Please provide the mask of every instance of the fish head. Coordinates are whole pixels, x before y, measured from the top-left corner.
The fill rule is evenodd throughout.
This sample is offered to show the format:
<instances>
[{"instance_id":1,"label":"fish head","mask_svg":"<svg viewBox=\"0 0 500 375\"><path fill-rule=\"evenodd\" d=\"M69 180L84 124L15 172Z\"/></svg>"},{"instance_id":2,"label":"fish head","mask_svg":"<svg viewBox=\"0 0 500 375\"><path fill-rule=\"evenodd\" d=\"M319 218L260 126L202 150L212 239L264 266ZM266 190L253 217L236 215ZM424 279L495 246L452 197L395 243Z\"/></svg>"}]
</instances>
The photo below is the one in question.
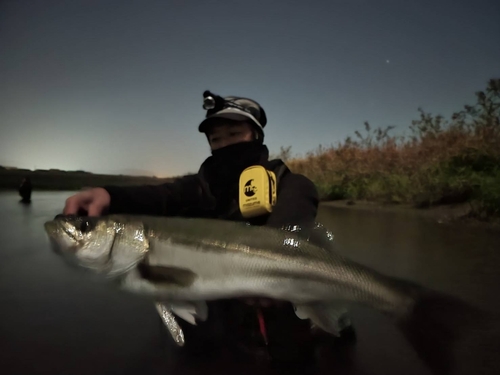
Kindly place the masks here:
<instances>
[{"instance_id":1,"label":"fish head","mask_svg":"<svg viewBox=\"0 0 500 375\"><path fill-rule=\"evenodd\" d=\"M45 223L45 230L48 235L52 249L57 253L72 263L84 268L88 268L98 270L103 270L109 266L113 245L116 235L115 226L105 219L97 217L67 216L59 215L52 220Z\"/></svg>"},{"instance_id":2,"label":"fish head","mask_svg":"<svg viewBox=\"0 0 500 375\"><path fill-rule=\"evenodd\" d=\"M60 255L70 264L75 265L79 268L85 268L110 277L122 274L134 267L142 260L149 249L148 239L144 232L144 225L139 221L123 221L118 217L109 216L97 217L67 216L59 215L54 219L45 223L45 229L47 233L53 250Z\"/></svg>"}]
</instances>

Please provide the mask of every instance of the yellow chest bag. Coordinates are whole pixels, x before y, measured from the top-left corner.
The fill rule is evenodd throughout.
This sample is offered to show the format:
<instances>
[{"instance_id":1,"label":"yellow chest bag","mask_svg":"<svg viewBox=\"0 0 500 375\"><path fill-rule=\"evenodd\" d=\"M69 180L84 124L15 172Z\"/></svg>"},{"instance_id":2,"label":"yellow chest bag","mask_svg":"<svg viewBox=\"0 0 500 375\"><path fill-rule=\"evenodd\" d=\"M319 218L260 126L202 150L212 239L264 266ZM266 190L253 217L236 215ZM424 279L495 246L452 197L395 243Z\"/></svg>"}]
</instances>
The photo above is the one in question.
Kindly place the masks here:
<instances>
[{"instance_id":1,"label":"yellow chest bag","mask_svg":"<svg viewBox=\"0 0 500 375\"><path fill-rule=\"evenodd\" d=\"M277 197L277 181L275 173L264 168L263 166L256 165L246 168L241 174L239 180L239 206L241 213L244 218L251 218L265 214L271 213L273 207L276 203Z\"/></svg>"}]
</instances>

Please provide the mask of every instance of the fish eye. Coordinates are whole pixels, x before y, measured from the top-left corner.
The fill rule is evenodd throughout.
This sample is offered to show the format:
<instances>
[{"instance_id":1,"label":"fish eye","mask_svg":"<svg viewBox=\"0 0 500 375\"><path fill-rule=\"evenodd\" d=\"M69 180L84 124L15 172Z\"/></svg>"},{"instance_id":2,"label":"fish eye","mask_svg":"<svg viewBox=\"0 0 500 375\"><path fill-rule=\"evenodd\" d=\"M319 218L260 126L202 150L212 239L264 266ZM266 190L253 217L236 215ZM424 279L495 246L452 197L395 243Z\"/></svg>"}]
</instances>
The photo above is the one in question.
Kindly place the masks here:
<instances>
[{"instance_id":1,"label":"fish eye","mask_svg":"<svg viewBox=\"0 0 500 375\"><path fill-rule=\"evenodd\" d=\"M80 223L79 230L83 233L85 233L90 230L89 225L88 221L85 221L85 220Z\"/></svg>"},{"instance_id":2,"label":"fish eye","mask_svg":"<svg viewBox=\"0 0 500 375\"><path fill-rule=\"evenodd\" d=\"M85 219L81 221L78 228L81 232L82 233L88 233L92 231L95 227L96 225L96 221L94 220L89 219Z\"/></svg>"}]
</instances>

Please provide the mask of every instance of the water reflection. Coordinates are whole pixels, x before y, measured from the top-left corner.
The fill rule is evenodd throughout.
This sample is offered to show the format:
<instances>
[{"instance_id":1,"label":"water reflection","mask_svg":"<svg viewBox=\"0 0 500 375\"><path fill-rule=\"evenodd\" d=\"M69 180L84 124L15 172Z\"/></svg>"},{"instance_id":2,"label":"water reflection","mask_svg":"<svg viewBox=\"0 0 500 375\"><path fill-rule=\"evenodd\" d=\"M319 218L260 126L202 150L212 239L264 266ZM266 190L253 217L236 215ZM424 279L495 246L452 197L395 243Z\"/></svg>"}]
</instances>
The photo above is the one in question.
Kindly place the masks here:
<instances>
[{"instance_id":1,"label":"water reflection","mask_svg":"<svg viewBox=\"0 0 500 375\"><path fill-rule=\"evenodd\" d=\"M494 285L500 285L500 275L497 271L500 261L498 246L500 242L500 232L474 226L462 225L439 224L429 219L413 215L408 212L383 212L345 209L330 207L322 207L318 219L335 234L337 250L344 255L387 274L412 280L453 294L460 295L486 308L500 309Z\"/></svg>"}]
</instances>

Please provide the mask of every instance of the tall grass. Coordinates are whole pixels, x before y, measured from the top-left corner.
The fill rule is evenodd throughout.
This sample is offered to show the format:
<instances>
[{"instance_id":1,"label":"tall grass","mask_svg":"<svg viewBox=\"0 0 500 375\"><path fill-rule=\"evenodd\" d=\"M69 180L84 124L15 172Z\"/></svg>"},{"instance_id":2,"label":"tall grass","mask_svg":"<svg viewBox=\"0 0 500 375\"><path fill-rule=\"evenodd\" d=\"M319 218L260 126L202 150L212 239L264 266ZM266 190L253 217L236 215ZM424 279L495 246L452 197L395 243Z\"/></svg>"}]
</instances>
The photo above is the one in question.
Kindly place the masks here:
<instances>
[{"instance_id":1,"label":"tall grass","mask_svg":"<svg viewBox=\"0 0 500 375\"><path fill-rule=\"evenodd\" d=\"M473 105L466 105L461 111L454 113L448 121L443 116L429 114L419 108L420 118L412 122L409 136L394 136L390 134L392 127L373 129L366 122L364 134L356 130L354 139L350 137L335 146L319 148L303 157L291 157L290 148L281 148L281 156L285 158L291 170L308 176L317 186L322 199L329 200L343 199L376 201L391 203L410 203L420 207L449 203L470 202L473 214L479 217L487 217L500 214L500 79L490 79L485 90L476 93L477 102Z\"/></svg>"}]
</instances>

